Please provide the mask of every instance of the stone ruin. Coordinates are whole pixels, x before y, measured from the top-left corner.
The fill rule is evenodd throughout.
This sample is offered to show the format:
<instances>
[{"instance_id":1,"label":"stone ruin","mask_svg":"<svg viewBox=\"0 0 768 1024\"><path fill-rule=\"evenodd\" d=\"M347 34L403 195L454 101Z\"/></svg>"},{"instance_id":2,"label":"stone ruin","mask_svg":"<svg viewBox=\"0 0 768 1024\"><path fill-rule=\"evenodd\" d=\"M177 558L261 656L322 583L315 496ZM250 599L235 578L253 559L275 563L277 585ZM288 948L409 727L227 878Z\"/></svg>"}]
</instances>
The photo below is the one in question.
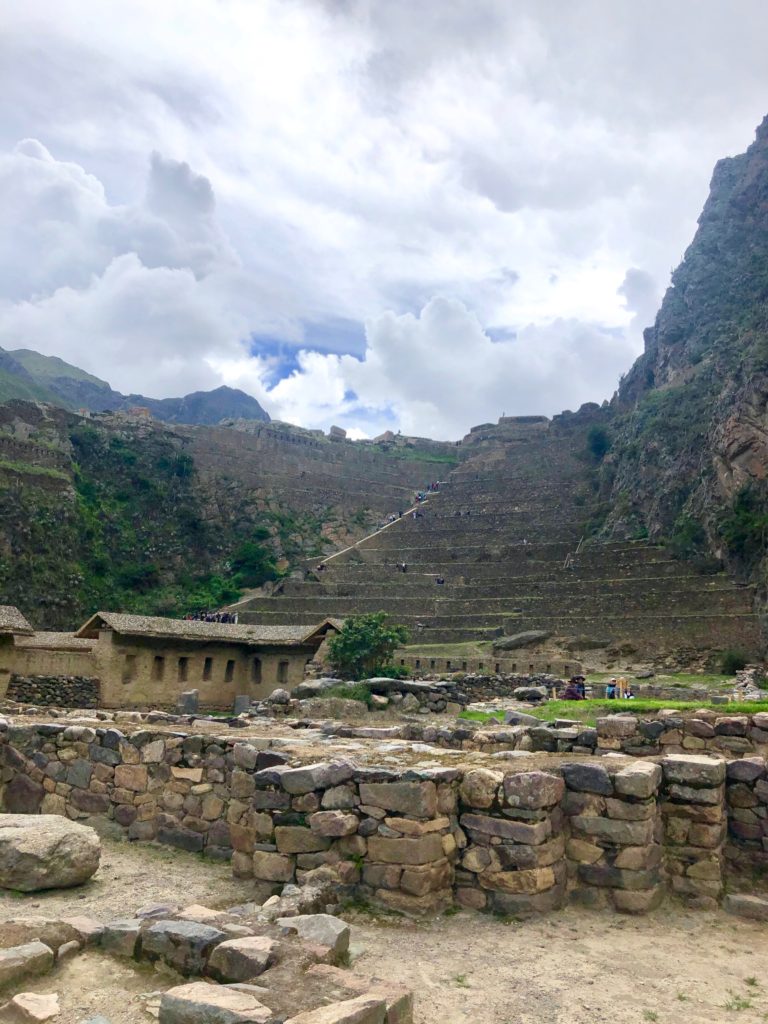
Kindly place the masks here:
<instances>
[{"instance_id":1,"label":"stone ruin","mask_svg":"<svg viewBox=\"0 0 768 1024\"><path fill-rule=\"evenodd\" d=\"M726 911L768 921L768 901L743 883L768 865L768 714L731 715L702 710L645 717L624 713L599 719L593 728L561 719L547 724L513 712L509 724L407 719L383 726L249 713L226 720L153 712L62 712L62 719L39 720L19 712L0 725L0 778L6 829L0 827L0 886L24 887L3 854L3 835L22 821L44 825L52 814L64 829L107 820L131 841L158 843L230 864L233 876L261 895L252 902L220 910L197 906L137 907L118 920L20 919L4 926L4 949L0 951L0 988L25 1011L24 979L52 969L59 960L93 948L132 963L163 963L178 974L178 983L155 997L160 1024L195 1024L213 1019L311 1024L408 1024L412 1019L412 994L391 981L363 980L344 971L345 923L336 914L349 901L411 916L432 915L455 907L521 919L557 912L569 904L634 915L649 913L673 898L694 909Z\"/></svg>"}]
</instances>

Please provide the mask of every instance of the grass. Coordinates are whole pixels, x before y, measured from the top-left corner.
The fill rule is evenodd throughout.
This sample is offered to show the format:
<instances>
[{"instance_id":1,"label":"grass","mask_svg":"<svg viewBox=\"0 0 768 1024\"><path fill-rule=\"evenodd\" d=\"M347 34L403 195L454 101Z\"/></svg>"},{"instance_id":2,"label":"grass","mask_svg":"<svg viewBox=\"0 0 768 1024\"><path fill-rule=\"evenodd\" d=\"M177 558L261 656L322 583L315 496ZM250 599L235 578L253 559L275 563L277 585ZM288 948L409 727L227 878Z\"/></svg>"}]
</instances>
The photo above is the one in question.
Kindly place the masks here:
<instances>
[{"instance_id":1,"label":"grass","mask_svg":"<svg viewBox=\"0 0 768 1024\"><path fill-rule=\"evenodd\" d=\"M16 473L29 476L41 476L69 482L70 478L66 473L52 468L40 466L29 463L0 459L0 470Z\"/></svg>"},{"instance_id":2,"label":"grass","mask_svg":"<svg viewBox=\"0 0 768 1024\"><path fill-rule=\"evenodd\" d=\"M699 708L706 708L728 714L752 714L762 711L768 711L768 701L742 702L731 702L725 705L712 704L704 701L696 703L681 701L647 700L636 699L630 700L604 700L576 701L549 700L540 705L526 708L526 713L545 721L551 721L559 718L576 720L587 725L594 724L596 718L619 713L645 714L667 709L689 712ZM499 712L487 712L465 711L460 713L459 718L482 722L498 721Z\"/></svg>"},{"instance_id":3,"label":"grass","mask_svg":"<svg viewBox=\"0 0 768 1024\"><path fill-rule=\"evenodd\" d=\"M654 1022L658 1020L658 1014L654 1011L653 1011L647 1009L643 1011L643 1018L645 1021Z\"/></svg>"},{"instance_id":4,"label":"grass","mask_svg":"<svg viewBox=\"0 0 768 1024\"><path fill-rule=\"evenodd\" d=\"M752 1004L751 999L739 995L731 991L730 994L731 998L724 1004L724 1009L731 1011L739 1011L752 1008Z\"/></svg>"}]
</instances>

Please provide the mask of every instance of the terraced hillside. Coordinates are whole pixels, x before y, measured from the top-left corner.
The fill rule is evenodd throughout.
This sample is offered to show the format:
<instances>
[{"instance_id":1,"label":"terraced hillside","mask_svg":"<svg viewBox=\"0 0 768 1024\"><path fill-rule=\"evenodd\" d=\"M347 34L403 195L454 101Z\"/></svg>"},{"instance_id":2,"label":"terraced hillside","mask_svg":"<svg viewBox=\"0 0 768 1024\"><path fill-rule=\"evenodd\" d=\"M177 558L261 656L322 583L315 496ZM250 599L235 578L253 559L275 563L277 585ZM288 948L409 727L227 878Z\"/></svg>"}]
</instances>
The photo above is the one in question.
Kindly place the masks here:
<instances>
[{"instance_id":1,"label":"terraced hillside","mask_svg":"<svg viewBox=\"0 0 768 1024\"><path fill-rule=\"evenodd\" d=\"M278 595L252 598L239 606L241 621L313 623L320 617L384 610L411 628L413 642L428 644L468 641L533 629L549 630L576 651L605 642L651 662L673 653L685 661L733 647L755 656L762 645L751 587L737 585L726 574L702 575L689 563L673 559L667 548L640 541L600 542L583 538L583 525L595 510L589 492L585 447L591 412L566 414L551 421L543 418L506 419L474 429L459 445L460 465L448 474L439 493L431 496L418 518L408 515L326 560L323 572L310 571L307 578L285 580Z\"/></svg>"}]
</instances>

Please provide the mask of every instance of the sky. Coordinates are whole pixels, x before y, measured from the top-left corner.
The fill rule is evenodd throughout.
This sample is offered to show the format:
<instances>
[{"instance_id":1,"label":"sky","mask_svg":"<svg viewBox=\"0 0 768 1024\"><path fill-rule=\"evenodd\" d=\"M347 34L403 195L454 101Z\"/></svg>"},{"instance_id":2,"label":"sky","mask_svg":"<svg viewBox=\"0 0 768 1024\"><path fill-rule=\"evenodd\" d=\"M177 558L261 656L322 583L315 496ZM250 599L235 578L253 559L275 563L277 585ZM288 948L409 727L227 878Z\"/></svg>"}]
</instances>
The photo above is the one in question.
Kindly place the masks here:
<instances>
[{"instance_id":1,"label":"sky","mask_svg":"<svg viewBox=\"0 0 768 1024\"><path fill-rule=\"evenodd\" d=\"M642 336L692 236L716 160L744 151L768 108L768 6L764 0L535 0L108 0L0 0L0 348L30 348L66 359L123 390L161 398L230 384L256 397L272 417L312 428L345 427L353 438L388 430L452 440L499 415L551 414L609 398L642 347Z\"/></svg>"}]
</instances>

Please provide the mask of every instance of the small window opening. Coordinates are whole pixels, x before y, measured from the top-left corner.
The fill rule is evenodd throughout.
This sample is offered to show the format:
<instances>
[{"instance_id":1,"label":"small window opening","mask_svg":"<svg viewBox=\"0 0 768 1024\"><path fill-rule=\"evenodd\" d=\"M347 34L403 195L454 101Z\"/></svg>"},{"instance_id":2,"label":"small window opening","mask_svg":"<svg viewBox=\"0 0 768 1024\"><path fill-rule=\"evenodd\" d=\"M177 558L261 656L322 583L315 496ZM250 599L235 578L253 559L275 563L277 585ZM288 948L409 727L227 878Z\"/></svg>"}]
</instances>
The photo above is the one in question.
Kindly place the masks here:
<instances>
[{"instance_id":1,"label":"small window opening","mask_svg":"<svg viewBox=\"0 0 768 1024\"><path fill-rule=\"evenodd\" d=\"M289 661L282 661L278 663L277 681L284 684L288 682Z\"/></svg>"},{"instance_id":2,"label":"small window opening","mask_svg":"<svg viewBox=\"0 0 768 1024\"><path fill-rule=\"evenodd\" d=\"M224 682L232 682L234 677L235 665L235 660L227 660L225 668L224 678Z\"/></svg>"},{"instance_id":3,"label":"small window opening","mask_svg":"<svg viewBox=\"0 0 768 1024\"><path fill-rule=\"evenodd\" d=\"M212 678L213 664L213 657L206 657L204 660L204 664L202 677L204 681L208 681Z\"/></svg>"},{"instance_id":4,"label":"small window opening","mask_svg":"<svg viewBox=\"0 0 768 1024\"><path fill-rule=\"evenodd\" d=\"M260 658L257 657L252 659L251 670L251 681L254 683L261 683L262 675L262 666Z\"/></svg>"},{"instance_id":5,"label":"small window opening","mask_svg":"<svg viewBox=\"0 0 768 1024\"><path fill-rule=\"evenodd\" d=\"M188 679L189 657L180 657L178 660L178 682L186 682Z\"/></svg>"},{"instance_id":6,"label":"small window opening","mask_svg":"<svg viewBox=\"0 0 768 1024\"><path fill-rule=\"evenodd\" d=\"M165 658L162 656L154 656L153 663L152 676L154 680L162 680L164 674Z\"/></svg>"},{"instance_id":7,"label":"small window opening","mask_svg":"<svg viewBox=\"0 0 768 1024\"><path fill-rule=\"evenodd\" d=\"M125 656L122 678L123 683L128 683L134 680L136 673L136 655L129 654Z\"/></svg>"}]
</instances>

